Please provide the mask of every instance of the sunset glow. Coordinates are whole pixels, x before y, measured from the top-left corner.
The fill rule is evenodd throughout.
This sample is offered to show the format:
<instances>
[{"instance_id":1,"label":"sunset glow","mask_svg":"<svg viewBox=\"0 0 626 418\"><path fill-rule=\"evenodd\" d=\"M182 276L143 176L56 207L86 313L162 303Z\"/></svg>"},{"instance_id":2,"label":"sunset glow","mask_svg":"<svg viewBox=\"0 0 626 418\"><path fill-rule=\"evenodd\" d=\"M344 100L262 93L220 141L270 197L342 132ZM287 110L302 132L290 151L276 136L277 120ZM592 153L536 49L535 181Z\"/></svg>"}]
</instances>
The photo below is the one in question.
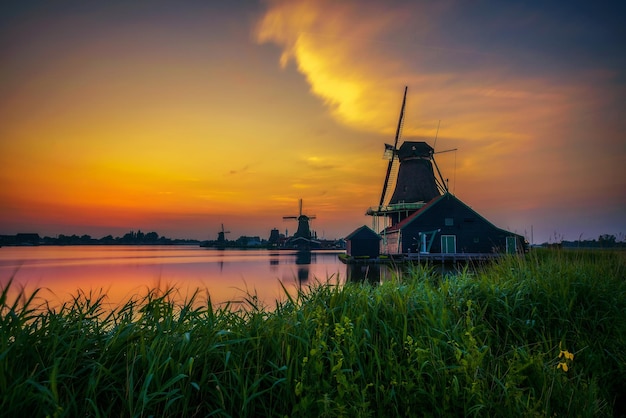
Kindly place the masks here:
<instances>
[{"instance_id":1,"label":"sunset glow","mask_svg":"<svg viewBox=\"0 0 626 418\"><path fill-rule=\"evenodd\" d=\"M626 233L626 147L624 30L618 10L577 1L562 9L455 2L274 0L216 5L211 2L131 4L116 1L89 4L74 1L57 7L41 2L28 6L0 6L0 233L121 235L130 230L154 231L173 238L215 239L221 224L226 224L234 237L255 234L267 239L272 228L296 229L281 217L296 214L300 197L307 213L317 215L312 227L320 236L339 238L371 220L363 214L378 201L384 177L383 144L393 142L404 86L408 86L407 110L402 139L426 140L438 150L459 149L437 157L452 192L496 225L529 237L533 227L535 242Z\"/></svg>"}]
</instances>

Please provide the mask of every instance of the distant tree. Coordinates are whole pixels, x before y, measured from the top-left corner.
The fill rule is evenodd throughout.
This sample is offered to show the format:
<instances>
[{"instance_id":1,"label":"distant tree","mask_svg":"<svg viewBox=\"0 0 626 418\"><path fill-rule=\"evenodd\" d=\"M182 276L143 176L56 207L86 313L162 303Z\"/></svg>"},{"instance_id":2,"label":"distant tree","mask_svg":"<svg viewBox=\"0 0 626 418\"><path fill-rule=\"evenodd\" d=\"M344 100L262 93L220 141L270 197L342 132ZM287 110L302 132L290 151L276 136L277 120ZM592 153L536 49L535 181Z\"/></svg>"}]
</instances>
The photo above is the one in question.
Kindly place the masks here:
<instances>
[{"instance_id":1,"label":"distant tree","mask_svg":"<svg viewBox=\"0 0 626 418\"><path fill-rule=\"evenodd\" d=\"M172 240L171 239L164 236L160 236L158 240L160 244L171 244L172 242Z\"/></svg>"},{"instance_id":2,"label":"distant tree","mask_svg":"<svg viewBox=\"0 0 626 418\"><path fill-rule=\"evenodd\" d=\"M157 233L155 232L150 232L145 235L145 241L148 242L155 242L157 241L159 237Z\"/></svg>"},{"instance_id":3,"label":"distant tree","mask_svg":"<svg viewBox=\"0 0 626 418\"><path fill-rule=\"evenodd\" d=\"M108 235L104 237L102 237L99 241L100 243L107 244L112 244L116 241L115 240L112 235Z\"/></svg>"},{"instance_id":4,"label":"distant tree","mask_svg":"<svg viewBox=\"0 0 626 418\"><path fill-rule=\"evenodd\" d=\"M598 241L600 247L614 247L616 243L616 237L613 235L608 234L604 234L599 236Z\"/></svg>"},{"instance_id":5,"label":"distant tree","mask_svg":"<svg viewBox=\"0 0 626 418\"><path fill-rule=\"evenodd\" d=\"M135 242L136 238L136 234L132 231L130 231L123 236L120 241L124 243L130 243Z\"/></svg>"},{"instance_id":6,"label":"distant tree","mask_svg":"<svg viewBox=\"0 0 626 418\"><path fill-rule=\"evenodd\" d=\"M80 237L74 234L70 236L64 235L65 234L60 234L57 239L57 243L60 245L71 245L75 244L80 243Z\"/></svg>"}]
</instances>

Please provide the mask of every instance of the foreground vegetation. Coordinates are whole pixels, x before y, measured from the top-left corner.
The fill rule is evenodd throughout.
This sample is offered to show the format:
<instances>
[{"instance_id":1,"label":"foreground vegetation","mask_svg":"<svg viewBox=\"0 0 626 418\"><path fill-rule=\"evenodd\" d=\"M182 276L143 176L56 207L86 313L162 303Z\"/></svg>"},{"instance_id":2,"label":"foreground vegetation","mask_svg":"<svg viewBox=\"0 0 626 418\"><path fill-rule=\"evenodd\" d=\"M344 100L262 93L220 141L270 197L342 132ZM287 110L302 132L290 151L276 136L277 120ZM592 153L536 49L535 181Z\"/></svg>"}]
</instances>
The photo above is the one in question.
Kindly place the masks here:
<instances>
[{"instance_id":1,"label":"foreground vegetation","mask_svg":"<svg viewBox=\"0 0 626 418\"><path fill-rule=\"evenodd\" d=\"M476 273L441 278L428 269L417 267L404 276L377 286L355 283L342 286L321 284L266 309L250 294L247 309L239 311L200 302L201 293L183 303L175 303L175 291L155 291L111 311L102 296L81 294L58 309L37 305L37 292L8 301L10 283L0 292L0 410L3 416L110 416L574 416L623 416L626 388L626 263L624 253L546 251L529 254L526 259L509 258Z\"/></svg>"}]
</instances>

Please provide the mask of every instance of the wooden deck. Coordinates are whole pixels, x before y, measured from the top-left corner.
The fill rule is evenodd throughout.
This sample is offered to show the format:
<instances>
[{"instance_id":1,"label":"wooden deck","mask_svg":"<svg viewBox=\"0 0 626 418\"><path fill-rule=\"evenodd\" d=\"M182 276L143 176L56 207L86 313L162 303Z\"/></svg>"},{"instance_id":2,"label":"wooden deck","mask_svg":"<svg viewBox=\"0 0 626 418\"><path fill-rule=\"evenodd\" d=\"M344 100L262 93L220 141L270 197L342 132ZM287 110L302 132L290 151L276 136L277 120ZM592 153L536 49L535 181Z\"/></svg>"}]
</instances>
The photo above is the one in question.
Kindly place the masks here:
<instances>
[{"instance_id":1,"label":"wooden deck","mask_svg":"<svg viewBox=\"0 0 626 418\"><path fill-rule=\"evenodd\" d=\"M401 264L406 262L419 263L432 263L437 264L442 263L449 264L471 262L484 262L497 259L505 255L498 253L447 253L443 254L439 253L431 253L427 254L421 253L411 253L407 254L400 254L382 255L376 258L360 257L352 257L344 254L340 255L339 259L346 264Z\"/></svg>"},{"instance_id":2,"label":"wooden deck","mask_svg":"<svg viewBox=\"0 0 626 418\"><path fill-rule=\"evenodd\" d=\"M422 253L410 253L405 255L406 261L417 262L451 263L462 262L482 262L496 259L506 255L499 253L430 253L426 254Z\"/></svg>"}]
</instances>

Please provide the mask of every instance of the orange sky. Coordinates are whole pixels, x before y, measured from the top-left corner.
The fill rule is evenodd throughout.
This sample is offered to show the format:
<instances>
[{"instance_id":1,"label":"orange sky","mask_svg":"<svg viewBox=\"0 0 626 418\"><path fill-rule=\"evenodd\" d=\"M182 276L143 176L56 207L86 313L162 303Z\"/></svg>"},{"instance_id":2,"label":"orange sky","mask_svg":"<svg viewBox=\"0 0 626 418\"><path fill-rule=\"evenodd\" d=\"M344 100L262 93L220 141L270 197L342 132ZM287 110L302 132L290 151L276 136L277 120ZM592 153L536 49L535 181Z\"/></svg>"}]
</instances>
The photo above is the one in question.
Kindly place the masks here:
<instances>
[{"instance_id":1,"label":"orange sky","mask_svg":"<svg viewBox=\"0 0 626 418\"><path fill-rule=\"evenodd\" d=\"M499 4L470 6L462 2L420 2L286 1L221 4L154 2L150 7L115 1L99 3L67 2L62 8L35 1L29 6L1 6L0 44L0 234L15 233L117 235L139 229L179 238L215 239L222 222L233 235L259 235L266 239L273 227L295 231L296 225L282 220L282 216L296 214L300 197L306 213L318 216L312 225L320 237L337 238L370 221L363 212L379 200L386 163L381 157L384 142L392 142L405 84L409 89L403 139L433 141L440 120L437 150L459 148L456 153L442 154L438 160L454 194L498 226L529 236L532 226L536 242L625 233L626 182L625 91L624 31L614 10L598 10L580 1L567 10L506 8Z\"/></svg>"}]
</instances>

